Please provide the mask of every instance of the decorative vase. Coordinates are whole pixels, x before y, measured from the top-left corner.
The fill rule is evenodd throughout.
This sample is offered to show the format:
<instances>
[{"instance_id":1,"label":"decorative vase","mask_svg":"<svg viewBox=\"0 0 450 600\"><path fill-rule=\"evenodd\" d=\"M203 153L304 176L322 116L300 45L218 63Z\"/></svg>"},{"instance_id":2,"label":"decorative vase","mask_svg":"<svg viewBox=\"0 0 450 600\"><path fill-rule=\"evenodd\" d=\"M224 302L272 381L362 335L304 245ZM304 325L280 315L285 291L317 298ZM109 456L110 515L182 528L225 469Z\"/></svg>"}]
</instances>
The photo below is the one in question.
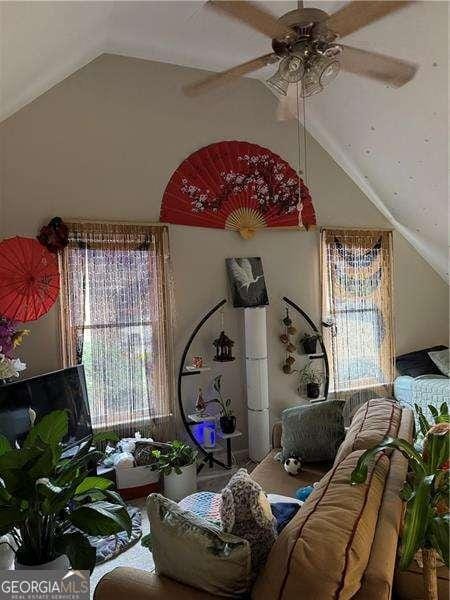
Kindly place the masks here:
<instances>
[{"instance_id":1,"label":"decorative vase","mask_svg":"<svg viewBox=\"0 0 450 600\"><path fill-rule=\"evenodd\" d=\"M305 353L308 354L315 354L317 350L317 338L306 338L301 342Z\"/></svg>"},{"instance_id":2,"label":"decorative vase","mask_svg":"<svg viewBox=\"0 0 450 600\"><path fill-rule=\"evenodd\" d=\"M307 389L307 397L311 399L316 399L319 397L320 393L320 385L317 383L308 383L306 387Z\"/></svg>"},{"instance_id":3,"label":"decorative vase","mask_svg":"<svg viewBox=\"0 0 450 600\"><path fill-rule=\"evenodd\" d=\"M180 468L182 472L178 475L173 469L170 475L164 475L164 495L168 498L176 502L197 491L197 470L195 462L191 464Z\"/></svg>"},{"instance_id":4,"label":"decorative vase","mask_svg":"<svg viewBox=\"0 0 450 600\"><path fill-rule=\"evenodd\" d=\"M30 565L21 564L16 555L15 562L15 570L63 570L65 571L70 570L71 566L68 557L64 554L51 561L37 565L36 564Z\"/></svg>"},{"instance_id":5,"label":"decorative vase","mask_svg":"<svg viewBox=\"0 0 450 600\"><path fill-rule=\"evenodd\" d=\"M221 416L219 420L221 429L224 434L230 434L234 433L236 426L236 417L232 415L230 416Z\"/></svg>"}]
</instances>

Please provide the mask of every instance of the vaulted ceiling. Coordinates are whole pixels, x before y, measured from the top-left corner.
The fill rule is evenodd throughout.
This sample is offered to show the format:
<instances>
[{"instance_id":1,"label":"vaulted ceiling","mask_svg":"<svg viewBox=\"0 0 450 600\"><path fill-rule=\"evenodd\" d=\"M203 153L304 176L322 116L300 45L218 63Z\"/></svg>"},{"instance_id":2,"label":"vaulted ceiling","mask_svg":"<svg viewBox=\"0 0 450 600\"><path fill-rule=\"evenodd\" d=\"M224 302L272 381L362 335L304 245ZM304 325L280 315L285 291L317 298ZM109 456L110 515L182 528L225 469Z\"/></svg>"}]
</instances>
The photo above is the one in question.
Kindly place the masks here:
<instances>
[{"instance_id":1,"label":"vaulted ceiling","mask_svg":"<svg viewBox=\"0 0 450 600\"><path fill-rule=\"evenodd\" d=\"M323 93L306 100L306 127L402 234L410 241L441 276L448 280L448 111L448 2L418 2L349 36L345 43L407 59L420 65L414 80L398 90L343 72ZM270 41L262 35L205 7L203 1L167 1L138 2L63 2L0 2L1 35L0 118L4 119L101 53L108 52L214 70L224 69L270 51ZM296 8L296 1L259 2L277 16ZM304 3L332 13L346 2L311 1ZM255 72L255 77L264 80L274 67ZM296 97L290 99L292 110L296 111Z\"/></svg>"}]
</instances>

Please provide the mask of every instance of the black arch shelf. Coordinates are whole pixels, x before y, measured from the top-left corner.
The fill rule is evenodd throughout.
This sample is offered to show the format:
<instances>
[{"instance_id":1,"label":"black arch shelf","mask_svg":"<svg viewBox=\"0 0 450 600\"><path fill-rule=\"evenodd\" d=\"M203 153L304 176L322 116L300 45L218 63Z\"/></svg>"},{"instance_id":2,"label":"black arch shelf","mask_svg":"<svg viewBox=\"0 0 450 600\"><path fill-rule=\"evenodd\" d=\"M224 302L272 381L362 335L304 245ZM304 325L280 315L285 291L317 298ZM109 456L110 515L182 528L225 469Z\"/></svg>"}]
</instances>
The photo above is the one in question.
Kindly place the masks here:
<instances>
[{"instance_id":1,"label":"black arch shelf","mask_svg":"<svg viewBox=\"0 0 450 600\"><path fill-rule=\"evenodd\" d=\"M202 469L207 462L212 467L214 463L228 471L231 467L214 457L213 453L204 448L196 439L191 429L195 425L199 423L189 420L184 410L182 395L182 383L184 377L198 375L201 371L185 371L186 359L193 342L201 329L214 314L227 303L227 299L222 299L206 313L198 323L190 335L182 354L178 372L177 385L177 394L180 413L185 429L194 445L203 457L203 462L199 465L198 472ZM302 310L298 305L285 296L281 299L301 315L315 333L320 334L319 330L314 322L305 311ZM329 362L325 346L321 336L319 340L322 352L322 357L325 367L325 381L324 392L325 400L328 396L329 386Z\"/></svg>"},{"instance_id":2,"label":"black arch shelf","mask_svg":"<svg viewBox=\"0 0 450 600\"><path fill-rule=\"evenodd\" d=\"M281 299L291 307L299 313L309 325L314 332L320 335L319 340L322 352L322 358L324 362L325 370L325 377L324 396L326 401L328 396L329 386L329 362L328 357L324 343L321 335L319 330L314 322L305 311L302 310L298 305L285 296Z\"/></svg>"},{"instance_id":3,"label":"black arch shelf","mask_svg":"<svg viewBox=\"0 0 450 600\"><path fill-rule=\"evenodd\" d=\"M193 342L200 330L211 317L223 306L228 302L225 298L219 302L205 314L193 330L183 351L178 372L177 388L179 409L183 423L188 434L195 446L203 457L203 463L199 465L198 472L202 469L207 461L212 468L214 463L228 470L230 467L221 461L214 457L213 453L206 450L196 439L191 429L192 425L199 425L195 422L189 421L185 413L182 398L182 385L183 377L197 375L202 371L184 371L186 358Z\"/></svg>"}]
</instances>

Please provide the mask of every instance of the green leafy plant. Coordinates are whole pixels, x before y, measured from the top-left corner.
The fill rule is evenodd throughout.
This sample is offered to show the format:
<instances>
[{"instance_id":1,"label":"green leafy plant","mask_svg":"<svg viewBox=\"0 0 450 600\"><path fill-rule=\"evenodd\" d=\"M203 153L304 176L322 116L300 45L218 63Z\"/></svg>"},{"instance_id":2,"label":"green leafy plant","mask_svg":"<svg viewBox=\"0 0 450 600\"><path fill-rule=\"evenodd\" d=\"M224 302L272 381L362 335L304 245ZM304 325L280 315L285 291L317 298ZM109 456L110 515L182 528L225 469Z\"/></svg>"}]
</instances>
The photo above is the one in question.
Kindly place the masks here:
<instances>
[{"instance_id":1,"label":"green leafy plant","mask_svg":"<svg viewBox=\"0 0 450 600\"><path fill-rule=\"evenodd\" d=\"M166 476L170 475L174 471L179 475L182 473L181 468L193 464L195 461L198 453L190 446L178 440L175 440L167 444L166 448L162 450L158 449L153 450L152 453L154 460L153 464L151 464L151 469L156 470Z\"/></svg>"},{"instance_id":2,"label":"green leafy plant","mask_svg":"<svg viewBox=\"0 0 450 600\"><path fill-rule=\"evenodd\" d=\"M223 398L221 386L222 386L222 375L219 375L214 378L213 383L213 390L217 393L217 397L207 402L207 404L214 403L219 404L221 416L229 417L233 415L233 411L231 407L231 399L229 398L225 400Z\"/></svg>"},{"instance_id":3,"label":"green leafy plant","mask_svg":"<svg viewBox=\"0 0 450 600\"><path fill-rule=\"evenodd\" d=\"M299 372L299 385L306 385L310 383L321 384L323 380L323 374L313 369L309 363Z\"/></svg>"},{"instance_id":4,"label":"green leafy plant","mask_svg":"<svg viewBox=\"0 0 450 600\"><path fill-rule=\"evenodd\" d=\"M436 556L440 556L444 563L449 566L450 515L449 511L450 453L450 424L447 404L443 403L438 411L433 405L428 407L434 419L434 424L429 424L420 406L415 406L421 431L425 438L422 452L417 451L410 443L403 439L388 437L379 444L368 450L361 456L351 476L352 484L364 483L367 477L368 467L378 453L388 449L397 449L407 458L412 472L401 493L402 498L406 501L406 510L401 545L399 567L402 571L408 568L418 550L422 550L423 572L426 600L437 600Z\"/></svg>"},{"instance_id":5,"label":"green leafy plant","mask_svg":"<svg viewBox=\"0 0 450 600\"><path fill-rule=\"evenodd\" d=\"M13 448L7 438L0 436L0 535L10 534L13 540L17 559L23 564L29 566L44 564L53 560L62 554L66 554L73 568L92 571L95 565L96 552L89 542L87 535L101 535L106 536L124 531L131 534L131 519L119 494L111 488L113 483L105 478L89 476L89 465L103 457L103 453L91 449L91 444L97 440L93 435L72 458L63 458L62 442L68 431L68 411L54 411L37 422L31 429L20 447ZM97 439L117 439L115 435L102 433Z\"/></svg>"}]
</instances>

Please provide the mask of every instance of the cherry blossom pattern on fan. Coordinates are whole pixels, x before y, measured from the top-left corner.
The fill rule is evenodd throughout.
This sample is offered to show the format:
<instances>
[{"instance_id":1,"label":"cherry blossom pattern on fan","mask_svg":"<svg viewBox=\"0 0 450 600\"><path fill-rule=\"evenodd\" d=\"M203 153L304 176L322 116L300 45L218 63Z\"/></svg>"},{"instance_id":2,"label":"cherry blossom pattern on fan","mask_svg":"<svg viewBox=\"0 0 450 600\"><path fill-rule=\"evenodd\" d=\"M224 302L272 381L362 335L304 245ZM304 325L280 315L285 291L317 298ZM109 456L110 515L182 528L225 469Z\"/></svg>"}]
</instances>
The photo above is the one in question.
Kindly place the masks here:
<instances>
[{"instance_id":1,"label":"cherry blossom pattern on fan","mask_svg":"<svg viewBox=\"0 0 450 600\"><path fill-rule=\"evenodd\" d=\"M257 229L268 227L313 228L317 222L308 188L290 165L280 157L266 148L245 142L230 141L213 144L195 152L184 161L172 176L164 194L161 210L161 222L236 230L246 238L252 237Z\"/></svg>"}]
</instances>

